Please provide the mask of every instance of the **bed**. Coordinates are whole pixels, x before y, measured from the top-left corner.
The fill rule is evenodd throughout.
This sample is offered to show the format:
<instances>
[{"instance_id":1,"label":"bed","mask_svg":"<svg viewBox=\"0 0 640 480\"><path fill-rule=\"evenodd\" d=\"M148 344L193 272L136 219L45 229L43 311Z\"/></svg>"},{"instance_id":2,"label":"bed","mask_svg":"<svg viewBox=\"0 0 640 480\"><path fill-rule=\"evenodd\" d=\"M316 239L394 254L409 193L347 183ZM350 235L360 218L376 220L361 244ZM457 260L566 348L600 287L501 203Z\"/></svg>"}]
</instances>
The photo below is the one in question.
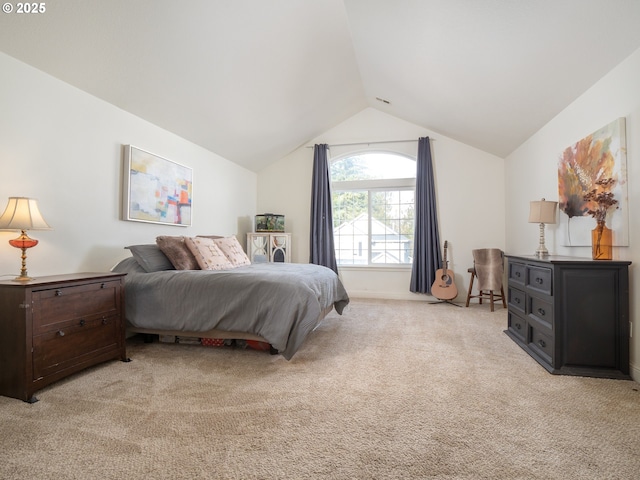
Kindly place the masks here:
<instances>
[{"instance_id":1,"label":"bed","mask_svg":"<svg viewBox=\"0 0 640 480\"><path fill-rule=\"evenodd\" d=\"M239 266L228 270L203 270L149 269L139 257L134 255L119 262L112 270L125 273L125 305L127 332L218 339L252 340L266 343L289 361L314 329L333 308L340 315L350 300L338 276L331 269L313 264L271 263L258 263Z\"/></svg>"}]
</instances>

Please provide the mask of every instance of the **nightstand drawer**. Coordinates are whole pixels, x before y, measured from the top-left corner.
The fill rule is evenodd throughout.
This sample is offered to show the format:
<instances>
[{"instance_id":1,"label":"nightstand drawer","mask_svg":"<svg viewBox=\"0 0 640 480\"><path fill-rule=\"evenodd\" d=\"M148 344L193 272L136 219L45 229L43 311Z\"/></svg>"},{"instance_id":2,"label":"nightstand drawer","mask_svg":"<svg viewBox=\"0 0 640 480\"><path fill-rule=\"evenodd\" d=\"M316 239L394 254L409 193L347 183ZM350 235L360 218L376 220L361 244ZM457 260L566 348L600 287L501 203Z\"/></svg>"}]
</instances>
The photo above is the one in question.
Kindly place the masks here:
<instances>
[{"instance_id":1,"label":"nightstand drawer","mask_svg":"<svg viewBox=\"0 0 640 480\"><path fill-rule=\"evenodd\" d=\"M82 357L89 359L105 351L118 348L119 323L120 317L116 315L111 317L84 321L80 324L72 325L59 330L45 333L33 337L33 380L59 372L82 361Z\"/></svg>"},{"instance_id":2,"label":"nightstand drawer","mask_svg":"<svg viewBox=\"0 0 640 480\"><path fill-rule=\"evenodd\" d=\"M76 323L82 319L86 321L114 315L120 310L119 302L120 298L120 281L105 281L100 282L35 291L32 298L33 306L33 322L34 334L57 330L68 324Z\"/></svg>"},{"instance_id":3,"label":"nightstand drawer","mask_svg":"<svg viewBox=\"0 0 640 480\"><path fill-rule=\"evenodd\" d=\"M548 295L552 295L552 270L548 268L529 266L527 270L527 286L532 289Z\"/></svg>"}]
</instances>

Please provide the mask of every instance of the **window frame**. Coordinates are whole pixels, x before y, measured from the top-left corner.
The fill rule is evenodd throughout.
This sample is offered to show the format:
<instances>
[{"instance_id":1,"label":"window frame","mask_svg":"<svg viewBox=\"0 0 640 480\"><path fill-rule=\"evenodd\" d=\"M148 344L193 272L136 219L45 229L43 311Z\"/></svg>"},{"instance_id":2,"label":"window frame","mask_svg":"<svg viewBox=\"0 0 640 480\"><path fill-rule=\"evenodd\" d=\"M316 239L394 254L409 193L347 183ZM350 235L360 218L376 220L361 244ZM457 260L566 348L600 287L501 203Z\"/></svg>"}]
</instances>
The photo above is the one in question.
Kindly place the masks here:
<instances>
[{"instance_id":1,"label":"window frame","mask_svg":"<svg viewBox=\"0 0 640 480\"><path fill-rule=\"evenodd\" d=\"M381 270L388 271L392 270L405 271L412 268L412 263L371 263L373 250L372 245L372 194L376 192L399 191L411 191L414 195L414 210L415 204L416 177L402 178L357 180L345 181L331 181L331 169L334 162L338 162L347 158L360 155L365 156L371 154L382 154L400 157L416 162L417 158L402 153L378 150L370 150L363 152L355 152L344 154L330 160L329 170L332 195L332 208L335 212L335 206L333 202L333 194L340 192L367 192L367 208L368 224L367 228L368 246L367 264L338 264L339 269L356 269ZM338 252L336 247L336 258Z\"/></svg>"}]
</instances>

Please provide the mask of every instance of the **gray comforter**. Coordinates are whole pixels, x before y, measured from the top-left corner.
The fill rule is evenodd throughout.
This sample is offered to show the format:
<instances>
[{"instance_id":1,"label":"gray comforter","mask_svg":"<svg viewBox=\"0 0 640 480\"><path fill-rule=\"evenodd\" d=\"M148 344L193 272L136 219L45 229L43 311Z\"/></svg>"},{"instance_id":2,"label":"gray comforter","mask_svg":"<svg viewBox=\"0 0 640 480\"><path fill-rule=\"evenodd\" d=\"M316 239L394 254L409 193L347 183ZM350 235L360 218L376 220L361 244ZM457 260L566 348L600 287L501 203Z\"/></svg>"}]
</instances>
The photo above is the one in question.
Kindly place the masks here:
<instances>
[{"instance_id":1,"label":"gray comforter","mask_svg":"<svg viewBox=\"0 0 640 480\"><path fill-rule=\"evenodd\" d=\"M244 332L256 334L264 338L287 359L291 358L317 323L324 309L333 306L340 315L350 300L339 278L330 268L310 264L274 263L254 264L224 271L172 270L144 274L131 257L114 267L114 271L126 271L125 284L125 301L127 321L134 327L152 329L202 332L213 329Z\"/></svg>"}]
</instances>

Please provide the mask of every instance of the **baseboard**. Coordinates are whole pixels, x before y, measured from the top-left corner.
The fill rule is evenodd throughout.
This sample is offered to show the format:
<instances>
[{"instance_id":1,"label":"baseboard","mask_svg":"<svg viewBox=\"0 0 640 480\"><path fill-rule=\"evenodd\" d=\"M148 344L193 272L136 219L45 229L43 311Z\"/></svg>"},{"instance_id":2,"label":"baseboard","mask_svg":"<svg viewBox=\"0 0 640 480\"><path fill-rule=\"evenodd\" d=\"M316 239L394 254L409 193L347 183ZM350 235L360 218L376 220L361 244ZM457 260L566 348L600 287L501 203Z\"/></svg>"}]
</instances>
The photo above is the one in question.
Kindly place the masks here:
<instances>
[{"instance_id":1,"label":"baseboard","mask_svg":"<svg viewBox=\"0 0 640 480\"><path fill-rule=\"evenodd\" d=\"M432 302L439 301L431 295L425 294L419 294L410 292L402 293L378 292L349 290L348 294L352 298L371 299L394 300L403 300L427 302ZM464 303L464 299L459 301ZM452 302L456 302L455 298Z\"/></svg>"},{"instance_id":2,"label":"baseboard","mask_svg":"<svg viewBox=\"0 0 640 480\"><path fill-rule=\"evenodd\" d=\"M637 365L630 364L630 374L634 381L640 383L640 366L635 366Z\"/></svg>"}]
</instances>

